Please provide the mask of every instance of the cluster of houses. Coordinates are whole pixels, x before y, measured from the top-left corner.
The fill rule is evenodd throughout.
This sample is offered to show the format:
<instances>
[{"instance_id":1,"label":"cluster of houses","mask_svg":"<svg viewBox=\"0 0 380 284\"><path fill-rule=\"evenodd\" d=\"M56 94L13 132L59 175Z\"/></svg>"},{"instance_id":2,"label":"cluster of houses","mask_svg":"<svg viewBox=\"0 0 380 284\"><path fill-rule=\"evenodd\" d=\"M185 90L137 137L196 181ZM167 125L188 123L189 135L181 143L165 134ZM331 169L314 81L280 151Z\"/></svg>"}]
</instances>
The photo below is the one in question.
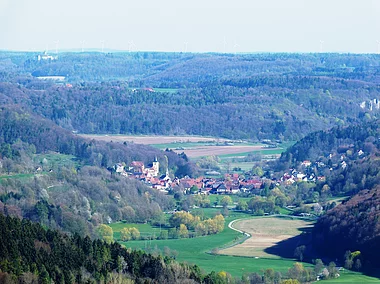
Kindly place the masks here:
<instances>
[{"instance_id":1,"label":"cluster of houses","mask_svg":"<svg viewBox=\"0 0 380 284\"><path fill-rule=\"evenodd\" d=\"M187 177L181 178L175 178L173 179L169 176L168 169L164 175L159 174L160 165L156 157L152 164L145 167L144 163L140 161L134 161L128 166L123 163L116 164L114 168L116 173L131 178L137 179L143 182L148 186L166 193L172 189L179 187L184 192L189 193L212 194L229 194L250 193L259 195L263 187L263 184L269 182L279 184L290 185L296 182L325 182L325 176L318 176L310 169L314 167L321 169L327 168L332 169L322 162L302 161L300 169L291 169L287 172L278 180L270 180L258 176L250 175L243 176L236 173L226 174L221 178L202 177L194 178ZM344 154L339 159L339 163L332 165L332 167L345 169L347 165ZM364 155L361 150L358 155Z\"/></svg>"},{"instance_id":2,"label":"cluster of houses","mask_svg":"<svg viewBox=\"0 0 380 284\"><path fill-rule=\"evenodd\" d=\"M118 163L114 167L115 172L126 177L137 179L143 182L148 186L166 193L172 189L178 187L185 192L188 192L204 194L235 194L249 192L255 194L260 194L261 188L265 180L257 176L253 176L248 178L244 178L238 174L225 174L223 178L216 178L204 177L192 178L188 177L171 179L167 170L164 175L159 176L159 163L156 158L153 163L145 167L144 163L140 161L134 161L128 166L122 163Z\"/></svg>"},{"instance_id":3,"label":"cluster of houses","mask_svg":"<svg viewBox=\"0 0 380 284\"><path fill-rule=\"evenodd\" d=\"M326 180L325 176L321 175L318 176L310 169L314 167L320 172L323 172L324 169L331 171L339 169L345 170L348 166L347 162L348 158L347 156L343 154L339 155L335 154L329 154L328 159L332 160L332 158L335 162L328 165L320 161L313 162L306 160L301 163L301 169L289 169L289 171L284 173L279 182L288 185L298 182L306 181L309 182L323 182ZM360 150L355 153L359 157L364 157L365 153L361 150Z\"/></svg>"},{"instance_id":4,"label":"cluster of houses","mask_svg":"<svg viewBox=\"0 0 380 284\"><path fill-rule=\"evenodd\" d=\"M289 171L284 173L282 177L280 179L280 183L282 183L286 185L290 185L296 182L315 182L320 181L322 182L326 180L325 176L316 176L313 172L311 173L305 173L299 170L295 169L290 169ZM311 166L311 162L307 161L305 161L302 163L305 167L304 163L306 162L307 164L306 168L310 167Z\"/></svg>"}]
</instances>

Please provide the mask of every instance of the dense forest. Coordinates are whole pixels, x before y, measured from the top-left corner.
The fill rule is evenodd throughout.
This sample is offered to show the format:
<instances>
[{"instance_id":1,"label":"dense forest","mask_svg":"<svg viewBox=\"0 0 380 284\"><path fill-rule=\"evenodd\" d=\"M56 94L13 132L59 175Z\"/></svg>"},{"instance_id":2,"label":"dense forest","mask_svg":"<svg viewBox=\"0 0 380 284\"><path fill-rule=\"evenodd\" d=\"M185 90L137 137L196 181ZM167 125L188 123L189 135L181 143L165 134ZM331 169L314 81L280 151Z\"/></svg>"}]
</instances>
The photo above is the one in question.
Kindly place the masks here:
<instances>
[{"instance_id":1,"label":"dense forest","mask_svg":"<svg viewBox=\"0 0 380 284\"><path fill-rule=\"evenodd\" d=\"M118 53L112 54L90 53L63 53L55 60L37 60L36 53L8 53L2 52L0 58L3 68L0 72L0 102L5 103L15 103L20 104L65 128L83 133L159 134L172 135L192 134L251 140L272 139L297 140L309 133L334 126L371 119L379 115L379 66L378 55L304 54L270 54L236 55L156 53ZM58 84L36 78L47 75L51 76L66 75L65 82Z\"/></svg>"},{"instance_id":2,"label":"dense forest","mask_svg":"<svg viewBox=\"0 0 380 284\"><path fill-rule=\"evenodd\" d=\"M313 242L314 248L323 254L331 257L340 259L348 269L369 270L380 267L380 262L378 256L380 249L380 226L379 222L380 214L380 193L379 186L369 190L363 190L346 202L329 211L319 219L313 230ZM349 254L347 257L347 252L358 252L354 259Z\"/></svg>"},{"instance_id":3,"label":"dense forest","mask_svg":"<svg viewBox=\"0 0 380 284\"><path fill-rule=\"evenodd\" d=\"M88 237L81 237L77 234L68 236L53 230L46 230L39 224L30 222L26 219L21 220L0 214L0 283L11 283L199 283L205 279L205 283L221 283L216 276L203 274L196 265L181 264L168 257L154 256L146 254L140 251L129 251L117 243L108 244L99 240L92 240Z\"/></svg>"}]
</instances>

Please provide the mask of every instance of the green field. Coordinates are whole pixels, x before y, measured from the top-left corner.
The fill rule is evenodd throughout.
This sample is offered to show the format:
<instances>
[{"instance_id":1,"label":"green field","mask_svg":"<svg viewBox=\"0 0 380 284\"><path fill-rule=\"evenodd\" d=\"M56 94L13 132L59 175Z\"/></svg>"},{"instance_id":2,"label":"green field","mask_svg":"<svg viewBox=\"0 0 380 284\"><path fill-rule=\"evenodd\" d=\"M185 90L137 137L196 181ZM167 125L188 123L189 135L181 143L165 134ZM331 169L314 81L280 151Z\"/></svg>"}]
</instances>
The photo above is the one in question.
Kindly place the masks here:
<instances>
[{"instance_id":1,"label":"green field","mask_svg":"<svg viewBox=\"0 0 380 284\"><path fill-rule=\"evenodd\" d=\"M159 149L164 150L168 148L169 149L178 149L182 148L186 149L191 148L206 146L212 146L216 145L216 143L211 141L210 142L206 142L200 141L202 142L177 142L169 143L151 144L151 146L152 146Z\"/></svg>"},{"instance_id":2,"label":"green field","mask_svg":"<svg viewBox=\"0 0 380 284\"><path fill-rule=\"evenodd\" d=\"M35 174L16 174L12 175L6 175L0 176L0 184L5 182L5 180L10 179L26 180L35 176Z\"/></svg>"},{"instance_id":3,"label":"green field","mask_svg":"<svg viewBox=\"0 0 380 284\"><path fill-rule=\"evenodd\" d=\"M152 252L157 251L163 252L168 248L173 251L176 251L176 258L178 261L196 264L207 272L216 271L226 271L235 277L240 277L246 273L255 272L259 273L268 268L272 268L277 271L279 271L285 275L288 269L294 264L295 260L280 258L278 259L243 257L212 254L209 252L214 252L218 253L219 250L232 244L237 243L242 239L243 235L230 229L227 226L230 221L243 218L262 218L260 217L253 217L249 214L231 211L230 216L226 218L225 228L224 231L216 235L206 236L187 239L149 240L122 242L127 248L131 248L144 250ZM338 279L324 281L321 283L380 283L379 279L367 276L360 273L348 271L343 271ZM111 225L114 231L114 237L118 240L120 230L125 227L135 227L139 229L142 236L146 236L159 235L160 227L153 227L148 224L128 224L120 222ZM212 217L219 212L220 208L200 208L192 210L192 214L201 214L206 217ZM312 265L307 263L303 263L305 267L312 267Z\"/></svg>"},{"instance_id":4,"label":"green field","mask_svg":"<svg viewBox=\"0 0 380 284\"><path fill-rule=\"evenodd\" d=\"M269 149L271 148L267 149L261 149L256 151L244 152L236 154L229 154L219 155L219 157L223 160L234 158L242 158L247 156L250 154L260 154L264 156L267 155L279 155L287 149L283 148Z\"/></svg>"},{"instance_id":5,"label":"green field","mask_svg":"<svg viewBox=\"0 0 380 284\"><path fill-rule=\"evenodd\" d=\"M74 167L74 168L78 167L79 164L75 156L71 155L67 155L58 153L50 153L46 154L39 154L35 155L34 160L35 163L40 163L45 169L50 168L55 169L53 168L63 167L70 168Z\"/></svg>"},{"instance_id":6,"label":"green field","mask_svg":"<svg viewBox=\"0 0 380 284\"><path fill-rule=\"evenodd\" d=\"M114 223L110 225L114 232L114 238L117 240L121 239L120 238L120 230L124 228L129 228L134 227L138 229L140 231L141 237L157 237L160 235L160 231L166 230L168 230L163 227L162 228L158 227L151 226L150 224L134 223L129 223L117 222L119 223Z\"/></svg>"},{"instance_id":7,"label":"green field","mask_svg":"<svg viewBox=\"0 0 380 284\"><path fill-rule=\"evenodd\" d=\"M126 247L145 250L149 248L155 249L156 248L162 251L167 247L178 252L177 260L184 262L193 263L199 265L200 267L208 272L215 271L227 271L234 276L240 276L246 272L260 272L264 269L271 267L277 270L285 273L293 264L293 260L285 260L261 259L218 255L214 255L207 253L216 248L222 247L241 237L241 234L234 231L226 227L223 232L219 234L210 236L200 237L189 239L165 240L139 241L132 241L125 243Z\"/></svg>"},{"instance_id":8,"label":"green field","mask_svg":"<svg viewBox=\"0 0 380 284\"><path fill-rule=\"evenodd\" d=\"M154 88L154 91L157 92L170 93L174 93L178 92L178 89L170 88Z\"/></svg>"},{"instance_id":9,"label":"green field","mask_svg":"<svg viewBox=\"0 0 380 284\"><path fill-rule=\"evenodd\" d=\"M164 251L165 247L178 252L177 260L184 262L193 263L198 265L207 272L216 271L227 271L233 275L239 277L248 272L262 272L262 269L271 268L284 273L293 265L294 261L290 259L268 259L262 258L258 259L247 257L240 257L209 254L215 249L220 249L236 242L244 236L241 234L226 227L230 221L241 218L252 218L251 215L239 212L230 212L230 216L226 218L225 228L223 232L215 235L199 237L187 239L149 240L131 241L122 243L127 247L151 251L156 250ZM110 226L114 229L114 236L117 240L119 236L119 231L124 227L137 227L143 235L159 234L159 228L152 227L147 224L131 224L117 223ZM191 212L194 214L202 214L206 217L212 217L219 212L219 208L205 208L203 209L196 209ZM304 266L311 266L305 263Z\"/></svg>"},{"instance_id":10,"label":"green field","mask_svg":"<svg viewBox=\"0 0 380 284\"><path fill-rule=\"evenodd\" d=\"M223 195L211 194L209 196L208 194L209 201L210 199L211 206L213 206L215 201L219 201L218 202L224 197ZM243 200L247 202L252 198L243 197L240 197L236 195L229 195L234 203L239 201L241 200ZM207 209L206 207L205 209Z\"/></svg>"},{"instance_id":11,"label":"green field","mask_svg":"<svg viewBox=\"0 0 380 284\"><path fill-rule=\"evenodd\" d=\"M235 168L241 168L241 172L244 172L252 170L252 168L258 163L256 162L231 162L229 165L230 170L233 170Z\"/></svg>"},{"instance_id":12,"label":"green field","mask_svg":"<svg viewBox=\"0 0 380 284\"><path fill-rule=\"evenodd\" d=\"M380 283L380 279L375 277L371 277L358 272L355 272L347 270L341 270L340 272L339 270L340 277L336 278L337 279L324 280L320 283L353 283L357 284L366 283Z\"/></svg>"}]
</instances>

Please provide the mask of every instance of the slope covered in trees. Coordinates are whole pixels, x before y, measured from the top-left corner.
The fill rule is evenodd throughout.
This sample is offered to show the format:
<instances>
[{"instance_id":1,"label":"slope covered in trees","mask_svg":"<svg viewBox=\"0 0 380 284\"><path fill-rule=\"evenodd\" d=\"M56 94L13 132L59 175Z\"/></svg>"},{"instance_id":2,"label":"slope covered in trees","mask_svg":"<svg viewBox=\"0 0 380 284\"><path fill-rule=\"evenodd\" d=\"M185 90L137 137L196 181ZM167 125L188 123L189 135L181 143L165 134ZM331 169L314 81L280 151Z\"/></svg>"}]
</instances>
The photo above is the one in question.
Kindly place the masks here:
<instances>
[{"instance_id":1,"label":"slope covered in trees","mask_svg":"<svg viewBox=\"0 0 380 284\"><path fill-rule=\"evenodd\" d=\"M316 250L332 257L340 259L349 268L360 270L369 270L375 268L380 268L380 263L378 253L380 250L380 188L378 185L370 190L363 190L346 202L329 211L319 219L314 228L313 233L313 244ZM355 259L351 259L354 263L349 264L344 254L348 251L352 252L359 251L360 253Z\"/></svg>"},{"instance_id":2,"label":"slope covered in trees","mask_svg":"<svg viewBox=\"0 0 380 284\"><path fill-rule=\"evenodd\" d=\"M208 275L203 275L197 266L177 263L172 259L159 256L155 257L139 251L129 251L117 243L108 244L99 240L92 241L89 237L83 238L76 234L70 237L53 230L45 230L41 225L33 223L25 219L21 220L17 218L5 217L0 213L0 283L16 283L14 280L21 281L17 283L56 283L200 283Z\"/></svg>"},{"instance_id":3,"label":"slope covered in trees","mask_svg":"<svg viewBox=\"0 0 380 284\"><path fill-rule=\"evenodd\" d=\"M3 82L0 86L0 102L21 104L65 128L86 133L179 134L196 134L241 139L277 139L296 140L314 131L378 116L379 85L380 79L378 55L300 54L264 54L240 55L148 53L120 53L110 54L88 53L64 53L59 55L57 60L37 61L34 53L0 53L1 63L6 67L2 74ZM64 75L69 86L38 80L34 76Z\"/></svg>"},{"instance_id":4,"label":"slope covered in trees","mask_svg":"<svg viewBox=\"0 0 380 284\"><path fill-rule=\"evenodd\" d=\"M318 183L317 188L320 192L327 189L334 195L352 195L363 189L370 189L380 183L380 176L378 171L380 167L378 156L379 156L380 144L379 136L380 134L380 120L375 120L370 122L365 122L344 127L336 127L326 131L321 131L310 134L295 144L282 154L276 165L278 169L301 168L301 164L304 160L308 160L312 162L313 166L306 169L309 174L313 173L317 176L324 176L327 181Z\"/></svg>"},{"instance_id":5,"label":"slope covered in trees","mask_svg":"<svg viewBox=\"0 0 380 284\"><path fill-rule=\"evenodd\" d=\"M115 163L129 163L134 160L140 160L146 163L151 162L156 156L161 162L163 172L168 167L175 172L177 168L183 174L191 174L185 169L190 169L188 162L173 152L163 152L144 145L109 143L90 141L77 136L57 126L52 122L27 112L17 107L8 107L2 106L0 110L0 212L5 214L25 217L51 227L78 233L82 235L92 235L93 227L104 222L123 220L143 222L159 218L163 210L171 209L174 205L173 200L157 191L149 188L137 181L114 174L113 167Z\"/></svg>"}]
</instances>

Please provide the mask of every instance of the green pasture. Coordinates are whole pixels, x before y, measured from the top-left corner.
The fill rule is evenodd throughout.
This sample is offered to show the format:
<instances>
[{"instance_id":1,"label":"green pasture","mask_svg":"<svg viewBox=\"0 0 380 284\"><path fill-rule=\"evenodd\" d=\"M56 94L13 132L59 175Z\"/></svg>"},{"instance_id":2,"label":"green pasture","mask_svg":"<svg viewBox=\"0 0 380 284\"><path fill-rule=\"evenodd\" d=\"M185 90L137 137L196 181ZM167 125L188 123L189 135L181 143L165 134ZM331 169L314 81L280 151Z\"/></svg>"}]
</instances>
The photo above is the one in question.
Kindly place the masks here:
<instances>
[{"instance_id":1,"label":"green pasture","mask_svg":"<svg viewBox=\"0 0 380 284\"><path fill-rule=\"evenodd\" d=\"M179 89L169 88L153 88L155 92L168 93L174 93L178 92Z\"/></svg>"},{"instance_id":2,"label":"green pasture","mask_svg":"<svg viewBox=\"0 0 380 284\"><path fill-rule=\"evenodd\" d=\"M341 270L340 272L339 270L340 277L334 279L324 280L320 283L353 283L357 284L368 283L380 283L380 278L379 278L368 276L358 272L354 272L349 270Z\"/></svg>"},{"instance_id":3,"label":"green pasture","mask_svg":"<svg viewBox=\"0 0 380 284\"><path fill-rule=\"evenodd\" d=\"M160 250L162 253L166 247L172 251L176 251L178 261L196 264L207 272L216 271L226 271L237 277L241 277L244 273L255 272L261 272L268 267L284 273L293 265L294 260L288 259L274 259L228 256L209 253L216 252L220 249L237 242L243 238L242 234L228 228L228 223L235 219L251 217L251 215L239 212L235 212L231 211L225 222L225 229L221 233L214 235L183 239L153 240L146 240L122 242L127 248L139 249L149 251L153 251ZM110 225L114 230L114 238L119 238L118 232L124 227L137 227L140 231L146 234L159 234L159 228L154 228L147 224L129 224L118 223ZM212 217L219 212L219 208L192 209L193 214L199 213L206 217ZM305 263L304 266L311 266Z\"/></svg>"},{"instance_id":4,"label":"green pasture","mask_svg":"<svg viewBox=\"0 0 380 284\"><path fill-rule=\"evenodd\" d=\"M213 206L215 201L218 201L218 206L220 201L225 195L209 194L208 197L210 199L210 203L212 207ZM236 201L236 203L240 201L241 200L243 200L247 202L252 198L246 197L241 197L237 195L227 195L230 197L235 204ZM212 209L214 208L209 208ZM219 209L221 209L220 207Z\"/></svg>"},{"instance_id":5,"label":"green pasture","mask_svg":"<svg viewBox=\"0 0 380 284\"><path fill-rule=\"evenodd\" d=\"M151 240L146 240L122 242L127 248L139 249L151 252L168 250L175 251L176 259L181 262L196 264L207 272L216 271L226 271L230 273L235 277L240 277L246 273L256 272L260 273L267 268L271 268L284 274L294 264L295 260L282 258L278 259L229 256L216 254L220 249L243 240L243 235L228 228L228 224L233 220L243 218L252 218L251 215L239 212L230 211L230 215L226 218L225 229L221 233L214 235L185 239ZM341 271L341 276L337 279L323 281L323 283L379 283L379 279L367 276L360 273L349 271ZM125 227L137 227L143 236L159 235L160 227L153 227L148 224L130 224L119 222L119 223L110 224L114 231L114 237L118 240L120 230ZM221 208L200 208L192 210L192 214L201 213L206 217L212 217L219 212ZM305 267L312 267L312 265L307 263L303 263Z\"/></svg>"},{"instance_id":6,"label":"green pasture","mask_svg":"<svg viewBox=\"0 0 380 284\"><path fill-rule=\"evenodd\" d=\"M216 145L216 143L212 141L208 142L201 141L199 142L174 142L170 143L154 144L149 145L162 150L167 149L180 150L180 148L183 148L183 150L191 148L206 146L212 146Z\"/></svg>"},{"instance_id":7,"label":"green pasture","mask_svg":"<svg viewBox=\"0 0 380 284\"><path fill-rule=\"evenodd\" d=\"M280 213L281 214L286 215L290 215L294 212L286 208L281 208L279 209Z\"/></svg>"},{"instance_id":8,"label":"green pasture","mask_svg":"<svg viewBox=\"0 0 380 284\"><path fill-rule=\"evenodd\" d=\"M24 181L31 178L35 176L35 174L28 174L22 173L24 174L20 174L6 175L0 176L0 184L4 183L7 179L16 179Z\"/></svg>"},{"instance_id":9,"label":"green pasture","mask_svg":"<svg viewBox=\"0 0 380 284\"><path fill-rule=\"evenodd\" d=\"M249 155L250 154L254 155L255 154L260 154L264 156L267 155L279 155L283 152L287 150L282 148L278 148L272 149L273 148L269 148L267 149L260 149L253 151L238 153L231 154L227 154L219 155L219 157L222 161L233 158L243 158Z\"/></svg>"},{"instance_id":10,"label":"green pasture","mask_svg":"<svg viewBox=\"0 0 380 284\"><path fill-rule=\"evenodd\" d=\"M42 167L56 168L61 167L65 167L70 168L79 166L79 164L75 156L71 155L67 155L58 153L48 153L46 154L39 154L35 155L34 160L35 163L40 163Z\"/></svg>"},{"instance_id":11,"label":"green pasture","mask_svg":"<svg viewBox=\"0 0 380 284\"><path fill-rule=\"evenodd\" d=\"M233 162L229 164L230 171L231 170L233 170L235 168L241 168L241 172L244 172L252 170L252 168L258 163L256 162Z\"/></svg>"}]
</instances>

